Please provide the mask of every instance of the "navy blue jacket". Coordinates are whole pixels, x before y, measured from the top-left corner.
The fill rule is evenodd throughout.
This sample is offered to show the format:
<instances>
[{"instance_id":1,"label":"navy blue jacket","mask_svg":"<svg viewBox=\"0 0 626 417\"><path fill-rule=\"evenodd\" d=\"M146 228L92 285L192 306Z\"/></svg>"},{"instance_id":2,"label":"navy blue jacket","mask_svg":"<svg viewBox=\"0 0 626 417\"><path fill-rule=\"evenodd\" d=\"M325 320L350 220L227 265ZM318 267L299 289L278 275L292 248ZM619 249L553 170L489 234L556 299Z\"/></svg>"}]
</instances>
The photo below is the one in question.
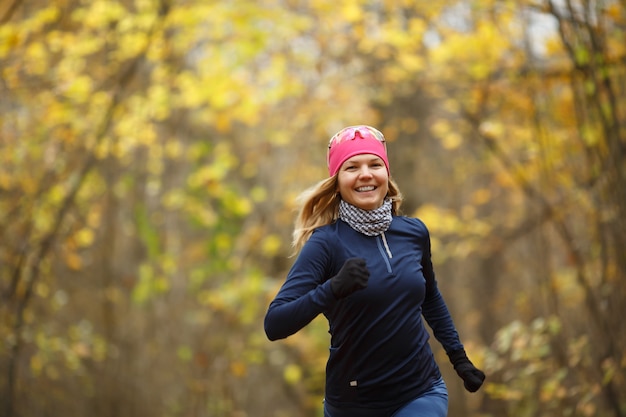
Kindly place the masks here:
<instances>
[{"instance_id":1,"label":"navy blue jacket","mask_svg":"<svg viewBox=\"0 0 626 417\"><path fill-rule=\"evenodd\" d=\"M428 343L429 336L422 319L422 315L432 329L434 335L447 352L463 348L445 303L438 289L431 260L429 232L423 222L415 218L394 216L390 228L382 235L371 237L358 232L341 220L316 229L299 254L279 292L269 306L265 319L265 331L270 340L285 338L300 330L322 312L329 321L331 340L330 352L326 372L326 401L337 407L387 408L404 404L429 389L441 376ZM346 260L352 257L365 258L370 274L368 287L338 301L332 293L329 279L338 273Z\"/></svg>"}]
</instances>

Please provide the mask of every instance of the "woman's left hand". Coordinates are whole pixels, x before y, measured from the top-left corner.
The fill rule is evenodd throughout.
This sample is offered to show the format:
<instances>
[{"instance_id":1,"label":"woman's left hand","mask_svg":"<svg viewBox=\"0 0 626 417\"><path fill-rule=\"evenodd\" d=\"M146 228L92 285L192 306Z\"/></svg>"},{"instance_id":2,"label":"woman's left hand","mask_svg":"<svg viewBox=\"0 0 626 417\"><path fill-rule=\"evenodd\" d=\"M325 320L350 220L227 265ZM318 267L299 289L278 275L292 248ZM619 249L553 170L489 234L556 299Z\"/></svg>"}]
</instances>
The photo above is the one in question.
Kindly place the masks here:
<instances>
[{"instance_id":1,"label":"woman's left hand","mask_svg":"<svg viewBox=\"0 0 626 417\"><path fill-rule=\"evenodd\" d=\"M464 349L461 349L448 353L450 360L459 376L463 379L465 388L470 392L476 392L482 385L485 379L485 375L484 372L475 367L471 361L468 358Z\"/></svg>"}]
</instances>

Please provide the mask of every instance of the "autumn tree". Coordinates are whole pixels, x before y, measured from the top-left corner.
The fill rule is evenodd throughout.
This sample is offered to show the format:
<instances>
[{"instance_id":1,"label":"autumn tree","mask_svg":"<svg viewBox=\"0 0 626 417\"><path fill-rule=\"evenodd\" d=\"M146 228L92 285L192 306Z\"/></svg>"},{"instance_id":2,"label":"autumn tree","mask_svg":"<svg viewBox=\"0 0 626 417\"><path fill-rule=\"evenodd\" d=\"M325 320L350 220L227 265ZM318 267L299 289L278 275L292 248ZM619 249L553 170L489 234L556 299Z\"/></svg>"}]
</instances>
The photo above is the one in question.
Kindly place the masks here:
<instances>
[{"instance_id":1,"label":"autumn tree","mask_svg":"<svg viewBox=\"0 0 626 417\"><path fill-rule=\"evenodd\" d=\"M292 261L289 243L295 195L325 176L326 138L346 124L367 123L378 126L387 136L393 173L405 195L404 213L421 217L431 228L437 274L467 347L489 374L485 390L473 396L464 393L441 351L435 351L450 390L450 415L624 416L624 370L625 228L625 5L618 1L426 1L378 2L366 0L256 1L136 0L59 1L15 0L0 4L0 415L6 417L52 414L77 415L311 416L320 414L328 340L326 323L321 319L285 342L270 344L263 335L261 318Z\"/></svg>"}]
</instances>

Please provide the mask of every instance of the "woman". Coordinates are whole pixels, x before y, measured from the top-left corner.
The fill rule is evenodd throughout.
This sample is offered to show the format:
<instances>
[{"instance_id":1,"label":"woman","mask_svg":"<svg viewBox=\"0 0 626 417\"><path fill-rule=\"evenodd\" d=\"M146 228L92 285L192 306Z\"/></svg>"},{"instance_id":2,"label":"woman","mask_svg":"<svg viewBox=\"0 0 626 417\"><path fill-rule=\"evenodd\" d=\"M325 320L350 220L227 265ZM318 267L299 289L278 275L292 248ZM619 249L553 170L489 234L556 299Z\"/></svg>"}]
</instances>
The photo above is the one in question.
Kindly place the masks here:
<instances>
[{"instance_id":1,"label":"woman","mask_svg":"<svg viewBox=\"0 0 626 417\"><path fill-rule=\"evenodd\" d=\"M330 353L326 370L325 417L445 417L448 408L447 390L428 343L429 336L422 320L422 315L444 348L467 390L474 393L482 384L486 375L473 365L467 357L446 305L438 289L431 260L429 232L420 220L398 215L402 198L398 188L390 176L385 140L381 132L369 126L353 126L341 130L330 139L327 161L330 176L302 196L302 207L296 222L294 245L299 254L279 292L269 306L265 319L265 331L270 340L286 338L305 326L321 313L329 320L331 339Z\"/></svg>"}]
</instances>

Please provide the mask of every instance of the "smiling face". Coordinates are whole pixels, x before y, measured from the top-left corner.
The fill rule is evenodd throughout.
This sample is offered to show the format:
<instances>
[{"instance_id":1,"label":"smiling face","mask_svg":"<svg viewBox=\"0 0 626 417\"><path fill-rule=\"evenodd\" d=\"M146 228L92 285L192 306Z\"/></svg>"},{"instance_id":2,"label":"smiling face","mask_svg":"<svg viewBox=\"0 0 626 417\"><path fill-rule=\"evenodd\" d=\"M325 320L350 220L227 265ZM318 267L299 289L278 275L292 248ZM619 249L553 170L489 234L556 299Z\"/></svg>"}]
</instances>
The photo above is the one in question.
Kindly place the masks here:
<instances>
[{"instance_id":1,"label":"smiling face","mask_svg":"<svg viewBox=\"0 0 626 417\"><path fill-rule=\"evenodd\" d=\"M359 208L366 210L372 210L381 206L388 192L388 186L389 178L386 166L382 159L376 155L368 154L361 154L352 157L345 161L341 166L338 173L338 190L343 200Z\"/></svg>"}]
</instances>

